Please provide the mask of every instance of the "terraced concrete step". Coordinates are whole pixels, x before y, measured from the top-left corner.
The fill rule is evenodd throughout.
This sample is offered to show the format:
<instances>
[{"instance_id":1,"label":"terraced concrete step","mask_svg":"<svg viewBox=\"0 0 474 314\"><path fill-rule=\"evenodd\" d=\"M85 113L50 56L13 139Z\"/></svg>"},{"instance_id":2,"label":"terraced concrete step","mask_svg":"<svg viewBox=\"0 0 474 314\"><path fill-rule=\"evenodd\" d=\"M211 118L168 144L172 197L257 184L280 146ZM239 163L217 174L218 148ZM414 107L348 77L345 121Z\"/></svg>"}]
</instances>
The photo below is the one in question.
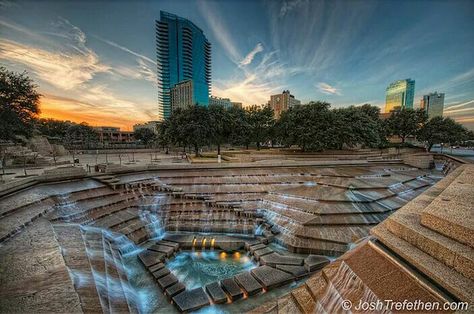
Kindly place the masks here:
<instances>
[{"instance_id":1,"label":"terraced concrete step","mask_svg":"<svg viewBox=\"0 0 474 314\"><path fill-rule=\"evenodd\" d=\"M75 289L79 296L82 309L86 312L96 313L102 311L103 309L97 288L94 282L92 270L84 242L82 237L82 233L78 225L55 225L54 228L55 235L61 248L61 252L63 256L66 265L72 273L72 278L77 278L77 282L75 282Z\"/></svg>"},{"instance_id":2,"label":"terraced concrete step","mask_svg":"<svg viewBox=\"0 0 474 314\"><path fill-rule=\"evenodd\" d=\"M468 302L474 302L474 298L473 281L460 274L460 273L444 264L410 243L396 236L388 230L386 226L382 224L373 229L371 233L379 239L388 247L399 255L411 265L415 265L417 269L436 282L445 289L461 300Z\"/></svg>"},{"instance_id":3,"label":"terraced concrete step","mask_svg":"<svg viewBox=\"0 0 474 314\"><path fill-rule=\"evenodd\" d=\"M457 241L474 248L474 190L474 166L467 165L462 167L462 171L442 193L429 205L425 208L421 214L421 224L426 227L438 232Z\"/></svg>"},{"instance_id":4,"label":"terraced concrete step","mask_svg":"<svg viewBox=\"0 0 474 314\"><path fill-rule=\"evenodd\" d=\"M416 247L447 266L454 269L466 277L474 281L474 250L470 247L421 225L420 216L426 208L438 208L443 201L445 190L457 187L455 182L464 170L460 169L454 172L447 178L449 183L441 181L432 188L429 193L421 195L405 206L387 219L383 225L394 235ZM456 210L462 211L462 207Z\"/></svg>"}]
</instances>

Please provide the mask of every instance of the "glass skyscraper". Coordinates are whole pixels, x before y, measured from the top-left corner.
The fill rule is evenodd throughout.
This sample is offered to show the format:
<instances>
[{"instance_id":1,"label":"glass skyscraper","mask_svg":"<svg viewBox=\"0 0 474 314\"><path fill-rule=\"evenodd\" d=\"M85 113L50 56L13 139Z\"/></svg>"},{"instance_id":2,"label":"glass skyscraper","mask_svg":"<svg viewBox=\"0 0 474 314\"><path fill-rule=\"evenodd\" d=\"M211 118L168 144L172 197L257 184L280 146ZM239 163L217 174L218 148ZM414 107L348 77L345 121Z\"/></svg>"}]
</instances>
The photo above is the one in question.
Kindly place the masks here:
<instances>
[{"instance_id":1,"label":"glass skyscraper","mask_svg":"<svg viewBox=\"0 0 474 314\"><path fill-rule=\"evenodd\" d=\"M202 30L189 20L183 18L167 12L160 11L160 20L156 22L157 58L158 80L159 119L164 119L170 116L173 109L171 99L171 90L175 85L184 81L192 80L193 93L192 103L201 105L208 106L211 83L211 47Z\"/></svg>"},{"instance_id":2,"label":"glass skyscraper","mask_svg":"<svg viewBox=\"0 0 474 314\"><path fill-rule=\"evenodd\" d=\"M386 92L386 97L385 112L388 113L392 111L407 108L413 109L414 98L415 88L415 80L407 79L403 80L399 80L392 83L387 87Z\"/></svg>"},{"instance_id":3,"label":"glass skyscraper","mask_svg":"<svg viewBox=\"0 0 474 314\"><path fill-rule=\"evenodd\" d=\"M422 108L427 114L429 119L430 119L437 116L441 117L443 116L444 102L445 94L443 93L439 93L435 92L423 96L423 97L420 104L420 108Z\"/></svg>"}]
</instances>

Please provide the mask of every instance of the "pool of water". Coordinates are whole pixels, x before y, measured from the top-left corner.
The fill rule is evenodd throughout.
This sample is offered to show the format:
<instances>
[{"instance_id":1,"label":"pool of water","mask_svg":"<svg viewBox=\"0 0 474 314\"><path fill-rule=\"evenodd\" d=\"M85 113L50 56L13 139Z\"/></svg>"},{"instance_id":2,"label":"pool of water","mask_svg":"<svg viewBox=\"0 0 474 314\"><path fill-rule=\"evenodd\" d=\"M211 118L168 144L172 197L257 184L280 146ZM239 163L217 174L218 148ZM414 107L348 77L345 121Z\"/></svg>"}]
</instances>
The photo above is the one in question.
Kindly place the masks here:
<instances>
[{"instance_id":1,"label":"pool of water","mask_svg":"<svg viewBox=\"0 0 474 314\"><path fill-rule=\"evenodd\" d=\"M237 251L230 253L218 250L213 250L209 251L186 251L180 252L166 264L168 268L189 290L198 287L203 287L208 284L213 282L232 277L239 273L250 270L258 266L244 251Z\"/></svg>"}]
</instances>

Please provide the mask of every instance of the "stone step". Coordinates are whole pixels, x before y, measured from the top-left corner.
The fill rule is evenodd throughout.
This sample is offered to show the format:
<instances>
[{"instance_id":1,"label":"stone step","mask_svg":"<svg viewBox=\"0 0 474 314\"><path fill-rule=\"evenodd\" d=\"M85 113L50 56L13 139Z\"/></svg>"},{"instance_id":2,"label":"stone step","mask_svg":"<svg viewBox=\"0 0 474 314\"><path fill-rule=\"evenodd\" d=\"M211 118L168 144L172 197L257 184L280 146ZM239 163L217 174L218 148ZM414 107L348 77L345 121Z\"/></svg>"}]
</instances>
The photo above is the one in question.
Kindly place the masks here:
<instances>
[{"instance_id":1,"label":"stone step","mask_svg":"<svg viewBox=\"0 0 474 314\"><path fill-rule=\"evenodd\" d=\"M388 247L400 256L411 265L415 265L418 270L423 273L459 299L465 301L470 301L474 300L473 289L473 281L465 277L455 270L447 266L410 243L396 236L388 230L384 224L382 224L373 229L371 233L379 239Z\"/></svg>"},{"instance_id":2,"label":"stone step","mask_svg":"<svg viewBox=\"0 0 474 314\"><path fill-rule=\"evenodd\" d=\"M421 214L421 224L426 227L438 232L457 241L474 248L474 207L471 205L474 204L474 168L463 168L463 170L441 194L438 198L425 208Z\"/></svg>"},{"instance_id":3,"label":"stone step","mask_svg":"<svg viewBox=\"0 0 474 314\"><path fill-rule=\"evenodd\" d=\"M420 217L425 209L435 209L443 205L443 197L446 188L455 187L457 179L464 170L458 169L446 178L449 184L444 180L435 185L430 191L418 197L388 218L383 225L394 235L406 241L447 266L454 269L466 277L474 281L474 252L470 246L465 245L442 234L421 225L421 221ZM458 210L463 211L460 207Z\"/></svg>"},{"instance_id":4,"label":"stone step","mask_svg":"<svg viewBox=\"0 0 474 314\"><path fill-rule=\"evenodd\" d=\"M93 313L102 312L103 308L99 295L98 289L94 282L92 270L86 250L81 231L79 225L55 225L54 230L56 238L61 247L61 251L66 265L72 273L72 278L74 278L74 286L80 298L81 306L84 311Z\"/></svg>"},{"instance_id":5,"label":"stone step","mask_svg":"<svg viewBox=\"0 0 474 314\"><path fill-rule=\"evenodd\" d=\"M123 284L118 271L115 262L110 244L103 236L104 257L105 256L104 263L105 261L105 280L107 289L107 293L109 305L109 309L110 313L125 313L129 312L129 307L126 296L124 292Z\"/></svg>"}]
</instances>

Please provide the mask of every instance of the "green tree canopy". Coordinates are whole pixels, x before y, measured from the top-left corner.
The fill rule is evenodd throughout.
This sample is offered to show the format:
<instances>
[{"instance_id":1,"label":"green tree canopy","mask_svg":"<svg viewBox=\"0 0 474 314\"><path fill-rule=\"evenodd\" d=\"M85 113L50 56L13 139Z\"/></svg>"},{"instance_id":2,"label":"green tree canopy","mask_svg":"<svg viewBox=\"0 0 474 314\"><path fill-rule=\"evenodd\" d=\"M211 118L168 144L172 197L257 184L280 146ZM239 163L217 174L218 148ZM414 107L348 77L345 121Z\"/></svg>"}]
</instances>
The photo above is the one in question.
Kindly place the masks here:
<instances>
[{"instance_id":1,"label":"green tree canopy","mask_svg":"<svg viewBox=\"0 0 474 314\"><path fill-rule=\"evenodd\" d=\"M411 109L404 109L397 111L393 112L390 117L385 120L385 128L388 136L397 136L401 139L402 143L405 143L406 138L410 136L416 136L418 132L422 126L427 120L427 116L424 110L422 109L415 110Z\"/></svg>"},{"instance_id":2,"label":"green tree canopy","mask_svg":"<svg viewBox=\"0 0 474 314\"><path fill-rule=\"evenodd\" d=\"M419 131L418 134L417 139L425 143L427 149L429 152L434 144L451 143L451 144L461 142L465 140L471 139L471 133L464 127L450 118L440 117L434 117L427 122Z\"/></svg>"},{"instance_id":3,"label":"green tree canopy","mask_svg":"<svg viewBox=\"0 0 474 314\"><path fill-rule=\"evenodd\" d=\"M25 73L17 73L9 71L5 67L0 67L0 138L4 140L15 140L16 135L23 135L29 137L32 133L34 120L39 112L39 106L40 95L36 90L37 86L33 82Z\"/></svg>"},{"instance_id":4,"label":"green tree canopy","mask_svg":"<svg viewBox=\"0 0 474 314\"><path fill-rule=\"evenodd\" d=\"M258 150L260 149L261 144L269 140L270 130L274 126L273 109L269 106L262 107L256 106L251 106L247 112L248 116L247 119L249 130L248 129L252 141L255 142Z\"/></svg>"},{"instance_id":5,"label":"green tree canopy","mask_svg":"<svg viewBox=\"0 0 474 314\"><path fill-rule=\"evenodd\" d=\"M134 132L134 136L136 140L140 141L142 143L146 146L148 146L153 143L156 139L157 138L155 133L151 130L147 128L139 128Z\"/></svg>"},{"instance_id":6,"label":"green tree canopy","mask_svg":"<svg viewBox=\"0 0 474 314\"><path fill-rule=\"evenodd\" d=\"M80 124L72 124L68 129L64 141L68 146L73 148L79 146L84 146L89 148L93 146L92 144L96 144L98 141L98 135L96 131L86 123L84 122Z\"/></svg>"},{"instance_id":7,"label":"green tree canopy","mask_svg":"<svg viewBox=\"0 0 474 314\"><path fill-rule=\"evenodd\" d=\"M222 106L218 105L210 105L208 108L209 119L210 125L210 139L211 143L217 145L217 154L220 155L221 151L221 145L229 140L231 132L231 126L230 115L227 109Z\"/></svg>"}]
</instances>

